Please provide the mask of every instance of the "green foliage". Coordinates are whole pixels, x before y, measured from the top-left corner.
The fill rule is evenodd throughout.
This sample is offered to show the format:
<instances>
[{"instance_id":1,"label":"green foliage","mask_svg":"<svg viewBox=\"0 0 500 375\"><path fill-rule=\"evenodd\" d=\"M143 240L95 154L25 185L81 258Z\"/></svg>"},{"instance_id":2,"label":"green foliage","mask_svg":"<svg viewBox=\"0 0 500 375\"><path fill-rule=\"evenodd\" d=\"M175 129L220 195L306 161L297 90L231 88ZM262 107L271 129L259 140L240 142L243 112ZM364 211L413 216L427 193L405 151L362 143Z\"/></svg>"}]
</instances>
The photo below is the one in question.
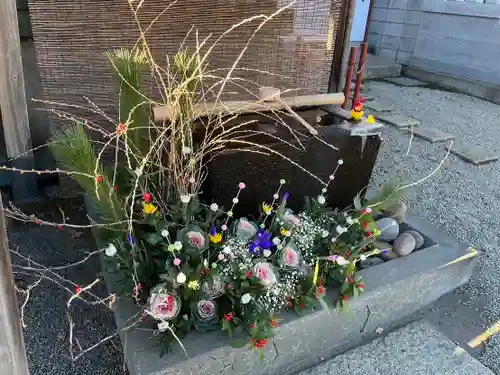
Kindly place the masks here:
<instances>
[{"instance_id":1,"label":"green foliage","mask_svg":"<svg viewBox=\"0 0 500 375\"><path fill-rule=\"evenodd\" d=\"M114 190L111 177L103 171L96 157L90 140L84 129L83 124L75 124L65 128L64 130L54 136L51 143L51 148L56 159L64 169L72 171L72 178L84 189L92 207L93 214L104 223L115 222L120 221L124 219L124 213L122 203ZM110 231L103 230L99 230L98 234L100 238L110 236ZM113 229L119 229L116 225Z\"/></svg>"},{"instance_id":2,"label":"green foliage","mask_svg":"<svg viewBox=\"0 0 500 375\"><path fill-rule=\"evenodd\" d=\"M372 207L373 210L377 211L381 211L391 206L401 199L404 195L405 191L399 184L393 182L389 182L382 185L382 186L376 197L367 201L365 205Z\"/></svg>"},{"instance_id":3,"label":"green foliage","mask_svg":"<svg viewBox=\"0 0 500 375\"><path fill-rule=\"evenodd\" d=\"M138 156L143 156L147 154L149 146L149 102L142 93L142 74L148 65L146 54L140 50L131 51L126 49L118 49L105 53L113 68L114 75L119 87L119 120L122 124L126 124L128 128L127 133L127 144L134 154Z\"/></svg>"}]
</instances>

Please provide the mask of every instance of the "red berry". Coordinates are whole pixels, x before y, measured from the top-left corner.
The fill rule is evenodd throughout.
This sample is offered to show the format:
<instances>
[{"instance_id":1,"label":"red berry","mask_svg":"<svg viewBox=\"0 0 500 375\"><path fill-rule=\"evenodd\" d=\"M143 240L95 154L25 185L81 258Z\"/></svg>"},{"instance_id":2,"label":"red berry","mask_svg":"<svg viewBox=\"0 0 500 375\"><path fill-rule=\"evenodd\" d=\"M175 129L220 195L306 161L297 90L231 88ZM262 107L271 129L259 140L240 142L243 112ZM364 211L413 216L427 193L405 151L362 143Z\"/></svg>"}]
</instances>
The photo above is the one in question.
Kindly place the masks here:
<instances>
[{"instance_id":1,"label":"red berry","mask_svg":"<svg viewBox=\"0 0 500 375\"><path fill-rule=\"evenodd\" d=\"M99 175L95 178L97 182L98 183L102 183L103 179L104 178L100 175Z\"/></svg>"},{"instance_id":2,"label":"red berry","mask_svg":"<svg viewBox=\"0 0 500 375\"><path fill-rule=\"evenodd\" d=\"M346 295L345 295L342 297L344 301L346 301L350 298Z\"/></svg>"},{"instance_id":3,"label":"red berry","mask_svg":"<svg viewBox=\"0 0 500 375\"><path fill-rule=\"evenodd\" d=\"M77 294L81 292L82 289L81 288L79 285L76 285L75 289L75 293Z\"/></svg>"},{"instance_id":4,"label":"red berry","mask_svg":"<svg viewBox=\"0 0 500 375\"><path fill-rule=\"evenodd\" d=\"M304 304L300 304L299 306L302 310L305 306Z\"/></svg>"},{"instance_id":5,"label":"red berry","mask_svg":"<svg viewBox=\"0 0 500 375\"><path fill-rule=\"evenodd\" d=\"M116 192L118 190L118 186L115 185L113 188Z\"/></svg>"},{"instance_id":6,"label":"red berry","mask_svg":"<svg viewBox=\"0 0 500 375\"><path fill-rule=\"evenodd\" d=\"M143 199L145 203L149 203L150 202L152 197L150 193L147 192L143 194Z\"/></svg>"},{"instance_id":7,"label":"red berry","mask_svg":"<svg viewBox=\"0 0 500 375\"><path fill-rule=\"evenodd\" d=\"M254 328L254 324L250 324L250 328L253 329Z\"/></svg>"},{"instance_id":8,"label":"red berry","mask_svg":"<svg viewBox=\"0 0 500 375\"><path fill-rule=\"evenodd\" d=\"M63 227L60 223L58 226L57 224L57 229L60 230L64 229L63 228Z\"/></svg>"}]
</instances>

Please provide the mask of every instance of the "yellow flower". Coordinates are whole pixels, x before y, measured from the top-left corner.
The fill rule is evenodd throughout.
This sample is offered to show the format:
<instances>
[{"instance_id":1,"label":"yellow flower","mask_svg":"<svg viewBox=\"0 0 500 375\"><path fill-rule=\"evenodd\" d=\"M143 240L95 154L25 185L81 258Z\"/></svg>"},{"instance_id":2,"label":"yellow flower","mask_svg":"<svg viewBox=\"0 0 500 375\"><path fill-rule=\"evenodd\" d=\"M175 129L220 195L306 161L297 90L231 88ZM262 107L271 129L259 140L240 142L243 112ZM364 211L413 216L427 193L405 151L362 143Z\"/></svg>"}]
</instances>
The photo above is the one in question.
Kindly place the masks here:
<instances>
[{"instance_id":1,"label":"yellow flower","mask_svg":"<svg viewBox=\"0 0 500 375\"><path fill-rule=\"evenodd\" d=\"M362 120L364 115L364 111L357 111L353 109L351 112L351 116L354 120L358 121Z\"/></svg>"},{"instance_id":2,"label":"yellow flower","mask_svg":"<svg viewBox=\"0 0 500 375\"><path fill-rule=\"evenodd\" d=\"M281 228L280 231L280 232L282 236L286 236L287 230L285 228Z\"/></svg>"},{"instance_id":3,"label":"yellow flower","mask_svg":"<svg viewBox=\"0 0 500 375\"><path fill-rule=\"evenodd\" d=\"M367 123L369 124L373 124L375 123L375 119L373 115L369 115L367 118Z\"/></svg>"},{"instance_id":4,"label":"yellow flower","mask_svg":"<svg viewBox=\"0 0 500 375\"><path fill-rule=\"evenodd\" d=\"M188 282L188 288L192 290L198 290L200 288L200 284L199 281L195 280L193 280Z\"/></svg>"},{"instance_id":5,"label":"yellow flower","mask_svg":"<svg viewBox=\"0 0 500 375\"><path fill-rule=\"evenodd\" d=\"M262 203L262 208L264 212L266 215L270 215L273 209L273 207L265 202Z\"/></svg>"},{"instance_id":6,"label":"yellow flower","mask_svg":"<svg viewBox=\"0 0 500 375\"><path fill-rule=\"evenodd\" d=\"M143 212L148 215L150 214L154 214L157 210L157 207L154 205L150 203L146 203L148 204L144 204L143 208Z\"/></svg>"},{"instance_id":7,"label":"yellow flower","mask_svg":"<svg viewBox=\"0 0 500 375\"><path fill-rule=\"evenodd\" d=\"M220 243L221 242L223 237L222 233L218 233L216 232L212 235L213 234L208 234L209 239L211 243L216 244Z\"/></svg>"}]
</instances>

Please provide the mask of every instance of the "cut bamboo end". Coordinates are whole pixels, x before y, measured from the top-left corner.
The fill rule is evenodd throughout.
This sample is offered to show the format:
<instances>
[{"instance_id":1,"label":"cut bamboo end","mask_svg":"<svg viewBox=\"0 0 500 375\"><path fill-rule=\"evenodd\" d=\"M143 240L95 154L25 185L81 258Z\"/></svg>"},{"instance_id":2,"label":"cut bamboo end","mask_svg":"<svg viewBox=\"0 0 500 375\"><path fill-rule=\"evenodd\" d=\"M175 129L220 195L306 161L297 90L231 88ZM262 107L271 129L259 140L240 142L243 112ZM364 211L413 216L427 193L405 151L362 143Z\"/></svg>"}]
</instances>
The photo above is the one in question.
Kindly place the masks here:
<instances>
[{"instance_id":1,"label":"cut bamboo end","mask_svg":"<svg viewBox=\"0 0 500 375\"><path fill-rule=\"evenodd\" d=\"M234 101L211 103L202 103L197 105L194 111L196 117L202 117L210 115L241 114L249 114L257 112L266 112L287 109L284 103L292 108L298 109L304 107L311 107L325 105L340 105L344 102L345 98L342 93L330 93L326 94L307 95L291 97L282 97L280 101L272 101L268 102L258 101ZM174 112L172 106L159 106L152 109L155 122L165 121L169 121L173 119Z\"/></svg>"}]
</instances>

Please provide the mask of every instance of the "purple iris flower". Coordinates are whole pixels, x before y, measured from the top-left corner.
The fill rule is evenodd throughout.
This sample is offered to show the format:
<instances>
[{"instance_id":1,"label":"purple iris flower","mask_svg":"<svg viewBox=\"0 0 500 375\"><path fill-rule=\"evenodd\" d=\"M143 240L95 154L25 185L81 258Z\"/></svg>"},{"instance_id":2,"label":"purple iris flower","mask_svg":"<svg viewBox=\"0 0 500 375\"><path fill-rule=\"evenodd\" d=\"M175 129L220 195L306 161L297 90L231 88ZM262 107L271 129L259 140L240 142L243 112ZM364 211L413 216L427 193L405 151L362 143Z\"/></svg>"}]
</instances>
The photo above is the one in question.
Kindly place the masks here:
<instances>
[{"instance_id":1,"label":"purple iris flower","mask_svg":"<svg viewBox=\"0 0 500 375\"><path fill-rule=\"evenodd\" d=\"M250 253L257 256L261 255L263 250L268 249L270 249L272 245L272 239L271 241L272 234L262 229L260 229L257 233L252 242L250 243L249 248Z\"/></svg>"},{"instance_id":2,"label":"purple iris flower","mask_svg":"<svg viewBox=\"0 0 500 375\"><path fill-rule=\"evenodd\" d=\"M288 200L290 194L287 192L286 191L283 198L285 201Z\"/></svg>"},{"instance_id":3,"label":"purple iris flower","mask_svg":"<svg viewBox=\"0 0 500 375\"><path fill-rule=\"evenodd\" d=\"M217 228L216 226L212 226L209 230L209 234L212 236L215 236L217 233Z\"/></svg>"}]
</instances>

